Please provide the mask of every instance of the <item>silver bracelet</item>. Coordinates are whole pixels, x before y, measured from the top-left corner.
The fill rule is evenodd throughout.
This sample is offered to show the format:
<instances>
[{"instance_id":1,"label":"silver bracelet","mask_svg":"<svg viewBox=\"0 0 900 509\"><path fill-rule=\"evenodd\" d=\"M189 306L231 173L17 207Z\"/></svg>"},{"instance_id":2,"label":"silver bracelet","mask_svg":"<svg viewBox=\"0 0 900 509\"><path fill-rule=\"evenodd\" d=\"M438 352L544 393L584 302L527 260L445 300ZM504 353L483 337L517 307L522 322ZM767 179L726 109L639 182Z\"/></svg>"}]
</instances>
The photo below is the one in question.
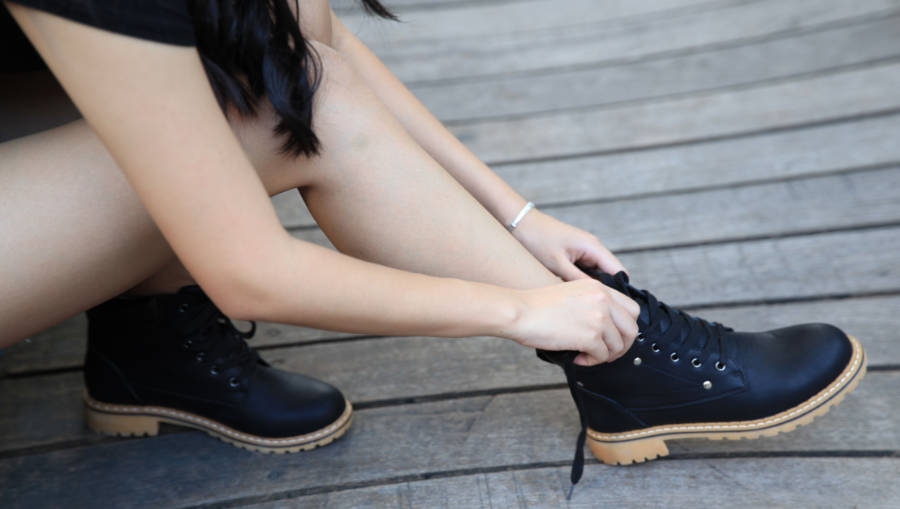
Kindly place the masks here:
<instances>
[{"instance_id":1,"label":"silver bracelet","mask_svg":"<svg viewBox=\"0 0 900 509\"><path fill-rule=\"evenodd\" d=\"M531 210L535 208L535 204L529 201L521 210L515 218L507 226L507 230L511 232L515 229L522 220Z\"/></svg>"}]
</instances>

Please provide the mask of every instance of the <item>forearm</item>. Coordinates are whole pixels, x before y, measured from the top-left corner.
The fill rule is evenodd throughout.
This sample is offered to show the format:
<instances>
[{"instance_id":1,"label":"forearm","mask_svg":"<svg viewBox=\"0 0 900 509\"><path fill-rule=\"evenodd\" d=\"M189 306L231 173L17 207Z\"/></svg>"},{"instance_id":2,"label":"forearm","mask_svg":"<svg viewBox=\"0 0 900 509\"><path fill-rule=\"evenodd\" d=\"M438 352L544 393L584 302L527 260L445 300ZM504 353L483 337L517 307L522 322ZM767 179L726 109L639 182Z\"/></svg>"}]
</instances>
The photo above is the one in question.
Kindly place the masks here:
<instances>
[{"instance_id":1,"label":"forearm","mask_svg":"<svg viewBox=\"0 0 900 509\"><path fill-rule=\"evenodd\" d=\"M503 224L509 223L527 202L522 197L482 162L451 133L360 40L345 27L336 16L332 15L332 44L352 65L413 138L419 144Z\"/></svg>"},{"instance_id":2,"label":"forearm","mask_svg":"<svg viewBox=\"0 0 900 509\"><path fill-rule=\"evenodd\" d=\"M480 335L504 336L518 317L520 305L519 292L501 287L449 278L434 277L395 269L359 260L316 245L288 238L284 243L276 243L260 255L266 259L245 265L242 271L249 284L230 289L229 294L242 296L239 305L228 311L240 318L255 319L367 334L461 337Z\"/></svg>"}]
</instances>

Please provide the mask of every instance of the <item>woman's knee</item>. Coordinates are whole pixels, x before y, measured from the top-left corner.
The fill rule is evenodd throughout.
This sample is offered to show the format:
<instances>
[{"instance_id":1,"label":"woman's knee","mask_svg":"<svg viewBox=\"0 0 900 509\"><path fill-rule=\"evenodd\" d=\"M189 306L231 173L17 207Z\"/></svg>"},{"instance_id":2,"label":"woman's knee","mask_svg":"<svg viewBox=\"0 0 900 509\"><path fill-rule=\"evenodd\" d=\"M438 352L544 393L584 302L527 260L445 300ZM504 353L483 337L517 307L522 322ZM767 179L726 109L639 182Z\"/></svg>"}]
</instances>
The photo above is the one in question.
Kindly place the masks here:
<instances>
[{"instance_id":1,"label":"woman's knee","mask_svg":"<svg viewBox=\"0 0 900 509\"><path fill-rule=\"evenodd\" d=\"M320 154L312 157L296 157L281 150L282 139L273 132L280 118L269 104L262 105L253 118L242 118L236 113L230 115L232 129L240 140L245 151L271 193L279 192L289 188L313 186L325 176L336 172L331 166L335 154L341 154L342 160L352 156L360 146L364 146L388 113L368 86L345 57L335 50L322 42L311 40L310 44L318 61L319 85L314 97L313 118L313 129L320 142Z\"/></svg>"}]
</instances>

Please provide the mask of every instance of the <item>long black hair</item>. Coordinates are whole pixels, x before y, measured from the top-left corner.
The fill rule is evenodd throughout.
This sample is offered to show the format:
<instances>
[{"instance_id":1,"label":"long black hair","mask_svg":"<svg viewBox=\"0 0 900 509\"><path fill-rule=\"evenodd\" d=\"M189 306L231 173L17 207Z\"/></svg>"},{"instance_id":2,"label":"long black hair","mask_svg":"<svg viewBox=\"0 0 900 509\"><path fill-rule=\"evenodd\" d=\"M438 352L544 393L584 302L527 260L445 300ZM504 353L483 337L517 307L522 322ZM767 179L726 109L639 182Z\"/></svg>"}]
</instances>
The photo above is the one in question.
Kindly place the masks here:
<instances>
[{"instance_id":1,"label":"long black hair","mask_svg":"<svg viewBox=\"0 0 900 509\"><path fill-rule=\"evenodd\" d=\"M274 130L276 135L285 138L281 149L287 154L312 156L318 152L319 142L313 130L313 96L319 84L320 74L320 63L301 32L299 24L286 0L191 0L189 4L192 11L198 50L214 93L224 111L228 105L234 106L241 115L255 115L258 100L265 97L271 102L280 119ZM377 0L361 0L367 12L389 19L397 18ZM295 0L296 13L300 13L299 0Z\"/></svg>"}]
</instances>

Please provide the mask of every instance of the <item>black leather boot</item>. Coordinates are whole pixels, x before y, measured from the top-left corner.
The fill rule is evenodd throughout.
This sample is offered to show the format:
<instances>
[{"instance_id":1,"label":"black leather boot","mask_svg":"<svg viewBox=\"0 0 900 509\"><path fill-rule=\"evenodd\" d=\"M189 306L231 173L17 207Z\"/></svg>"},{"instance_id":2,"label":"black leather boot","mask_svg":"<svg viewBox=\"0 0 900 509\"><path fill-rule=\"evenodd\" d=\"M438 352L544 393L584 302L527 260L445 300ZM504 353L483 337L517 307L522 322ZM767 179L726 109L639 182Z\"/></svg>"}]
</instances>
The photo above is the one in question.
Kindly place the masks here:
<instances>
[{"instance_id":1,"label":"black leather boot","mask_svg":"<svg viewBox=\"0 0 900 509\"><path fill-rule=\"evenodd\" d=\"M591 367L574 365L575 352L538 351L539 358L562 366L583 423L572 473L573 485L581 475L584 440L598 460L607 464L630 464L668 455L665 441L686 438L733 439L762 437L792 430L822 414L853 390L865 373L865 355L858 341L832 326L823 324L805 324L759 333L736 332L720 324L707 322L660 302L649 292L631 287L625 273L609 274L588 271L594 278L634 299L640 305L639 336L627 353L615 361Z\"/></svg>"},{"instance_id":2,"label":"black leather boot","mask_svg":"<svg viewBox=\"0 0 900 509\"><path fill-rule=\"evenodd\" d=\"M309 377L272 368L245 344L255 328L248 333L239 332L198 286L184 288L176 294L147 297L114 299L88 311L88 345L84 373L86 389L84 395L86 418L89 427L98 432L120 435L157 435L160 422L196 428L239 447L264 452L296 452L327 444L339 437L350 427L352 406L335 387Z\"/></svg>"}]
</instances>

